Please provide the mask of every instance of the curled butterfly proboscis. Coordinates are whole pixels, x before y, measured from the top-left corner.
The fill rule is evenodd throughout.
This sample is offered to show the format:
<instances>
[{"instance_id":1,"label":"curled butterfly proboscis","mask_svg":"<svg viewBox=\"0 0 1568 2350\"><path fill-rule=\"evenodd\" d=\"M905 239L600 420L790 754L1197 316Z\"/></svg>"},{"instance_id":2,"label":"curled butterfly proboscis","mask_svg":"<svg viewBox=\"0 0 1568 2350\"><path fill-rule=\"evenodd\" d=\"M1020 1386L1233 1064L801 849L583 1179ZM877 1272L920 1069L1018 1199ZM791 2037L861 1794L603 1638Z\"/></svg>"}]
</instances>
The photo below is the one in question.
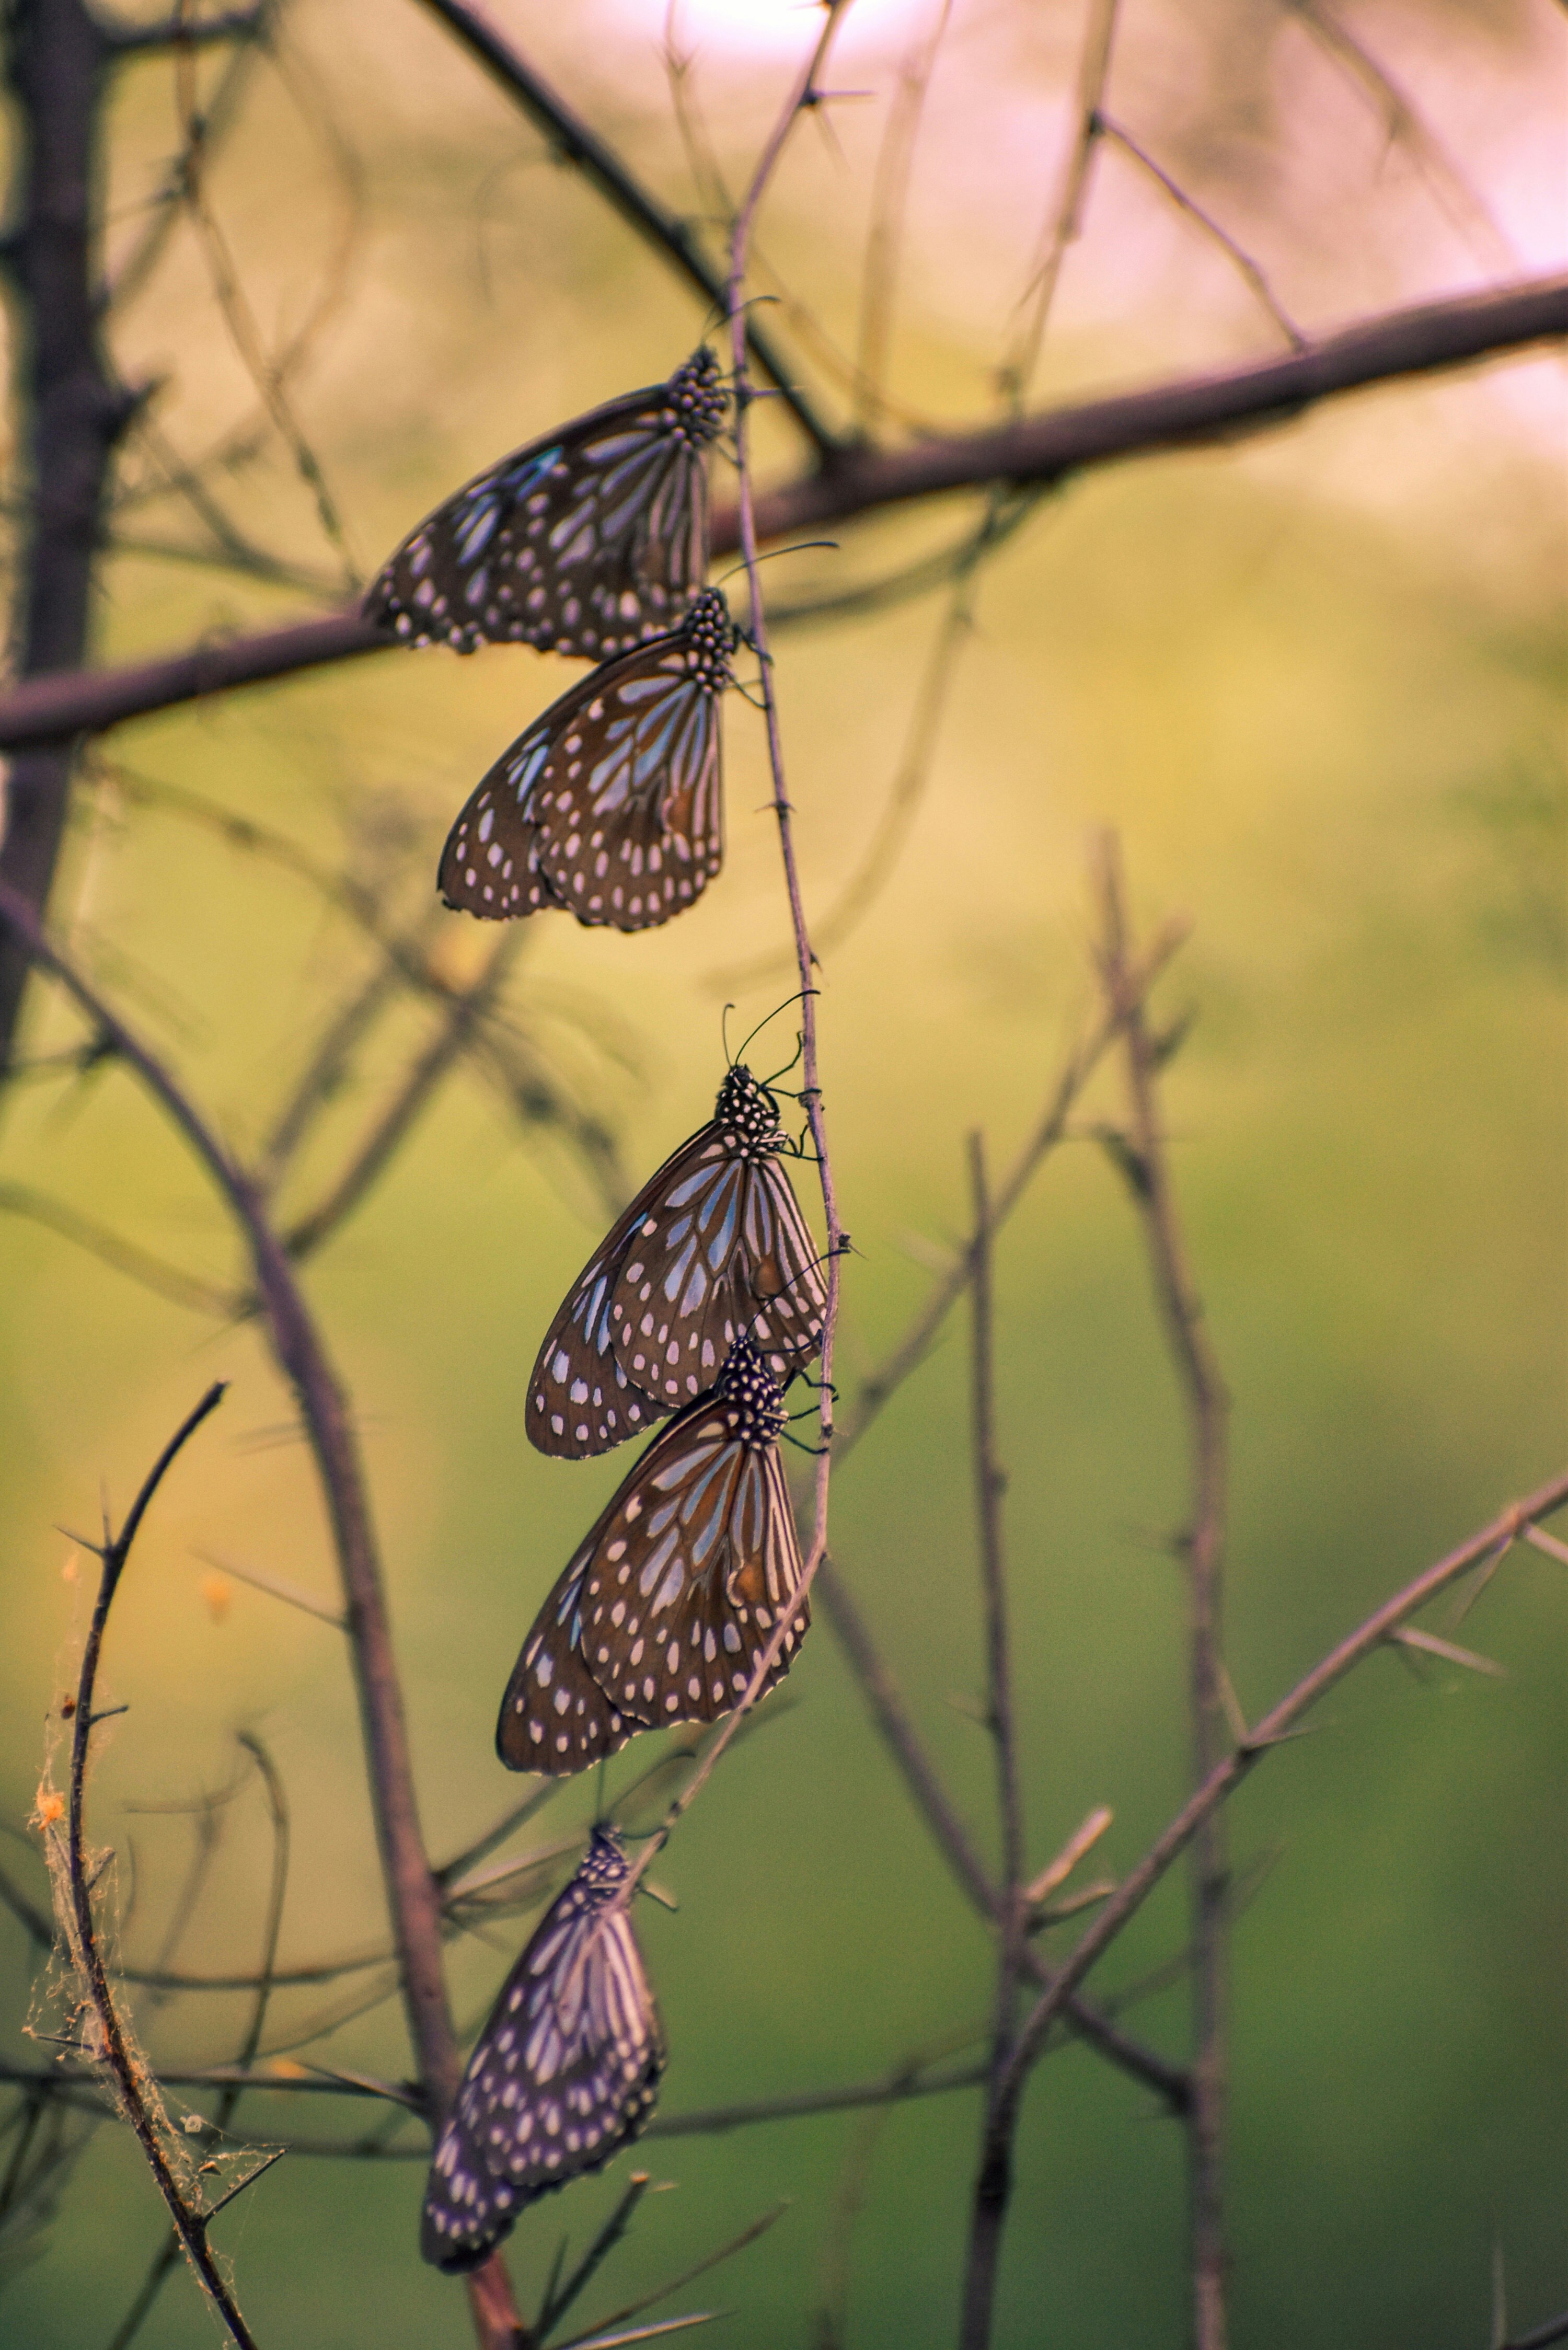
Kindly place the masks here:
<instances>
[{"instance_id":1,"label":"curled butterfly proboscis","mask_svg":"<svg viewBox=\"0 0 1568 2350\"><path fill-rule=\"evenodd\" d=\"M467 652L486 641L517 641L601 660L675 627L703 585L709 561L705 452L721 429L728 400L713 354L702 347L665 382L625 395L525 445L474 478L426 517L383 567L365 597L365 616L411 645L442 642Z\"/></svg>"},{"instance_id":2,"label":"curled butterfly proboscis","mask_svg":"<svg viewBox=\"0 0 1568 2350\"><path fill-rule=\"evenodd\" d=\"M685 1722L711 1722L734 1709L805 1571L777 1442L785 1419L781 1390L748 1341L734 1346L713 1390L680 1414L649 1445L567 1565L530 1629L504 1697L497 1730L497 1752L509 1768L569 1775L617 1751L641 1730ZM805 1603L792 1621L759 1696L783 1679L810 1621Z\"/></svg>"},{"instance_id":3,"label":"curled butterfly proboscis","mask_svg":"<svg viewBox=\"0 0 1568 2350\"><path fill-rule=\"evenodd\" d=\"M424 2200L421 2241L423 2258L446 2271L463 2271L482 2262L531 2200L605 2163L641 2129L655 2102L666 2049L629 1917L626 1884L630 1871L616 1829L595 1826L587 1854L573 1879L548 1909L514 1968L472 2051L455 2103L438 2139Z\"/></svg>"},{"instance_id":4,"label":"curled butterfly proboscis","mask_svg":"<svg viewBox=\"0 0 1568 2350\"><path fill-rule=\"evenodd\" d=\"M530 1383L524 1424L535 1448L553 1456L581 1458L607 1451L711 1388L738 1339L749 1338L781 1383L819 1352L827 1301L817 1253L779 1155L789 1148L773 1093L742 1064L736 1064L719 1088L713 1118L668 1158L618 1221L574 1284L540 1347Z\"/></svg>"},{"instance_id":5,"label":"curled butterfly proboscis","mask_svg":"<svg viewBox=\"0 0 1568 2350\"><path fill-rule=\"evenodd\" d=\"M677 631L599 667L535 721L483 778L452 827L441 859L438 886L447 905L489 920L519 918L552 906L572 912L581 923L635 931L660 925L692 902L722 868L723 848L720 702L730 679L735 632L722 594L705 589Z\"/></svg>"}]
</instances>

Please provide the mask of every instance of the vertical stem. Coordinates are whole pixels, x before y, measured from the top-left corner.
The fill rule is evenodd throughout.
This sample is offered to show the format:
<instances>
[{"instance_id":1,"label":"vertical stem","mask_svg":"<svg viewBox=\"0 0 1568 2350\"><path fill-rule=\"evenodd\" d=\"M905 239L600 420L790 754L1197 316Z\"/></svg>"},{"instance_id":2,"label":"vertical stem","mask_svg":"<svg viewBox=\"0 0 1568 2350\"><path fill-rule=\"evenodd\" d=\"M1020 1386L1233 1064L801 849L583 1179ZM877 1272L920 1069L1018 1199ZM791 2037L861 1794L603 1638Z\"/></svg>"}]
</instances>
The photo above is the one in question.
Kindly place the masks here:
<instances>
[{"instance_id":1,"label":"vertical stem","mask_svg":"<svg viewBox=\"0 0 1568 2350\"><path fill-rule=\"evenodd\" d=\"M1017 1994L1023 1957L1023 1837L1012 1708L1001 1506L1007 1482L996 1458L992 1263L992 1221L982 1137L974 1132L968 1142L975 1234L971 1252L972 1332L971 1428L987 1657L987 1721L995 1750L1002 1853L1002 1880L996 1905L999 1942L997 1989L980 2166L974 2191L961 2333L961 2350L984 2350L991 2338L996 2278L1010 2196L1018 2095L1005 2089L1016 2030Z\"/></svg>"},{"instance_id":2,"label":"vertical stem","mask_svg":"<svg viewBox=\"0 0 1568 2350\"><path fill-rule=\"evenodd\" d=\"M1023 1877L1023 1828L1012 1711L1001 1506L1007 1481L995 1454L992 1221L982 1135L970 1136L969 1149L974 1222L971 1296L973 1334L972 1397L973 1452L987 1645L987 1718L996 1753L1002 1851L1002 1886L1004 1898L1018 1890Z\"/></svg>"},{"instance_id":3,"label":"vertical stem","mask_svg":"<svg viewBox=\"0 0 1568 2350\"><path fill-rule=\"evenodd\" d=\"M1230 1399L1214 1354L1188 1259L1169 1174L1157 1087L1159 1053L1139 1004L1125 1018L1130 1151L1155 1291L1188 1415L1190 1466L1190 1517L1183 1541L1189 1592L1189 1690L1194 1785L1202 1786L1232 1749L1223 1696L1222 1598ZM1201 1820L1192 1838L1189 1859L1193 1961L1193 2049L1188 2116L1192 2331L1195 2350L1225 2350L1227 2337L1224 2168L1227 2082L1229 1862L1225 1814L1218 1806ZM1106 836L1102 879L1106 984L1116 1003L1126 987L1127 940L1123 889L1116 839Z\"/></svg>"},{"instance_id":4,"label":"vertical stem","mask_svg":"<svg viewBox=\"0 0 1568 2350\"><path fill-rule=\"evenodd\" d=\"M111 452L134 405L116 384L101 344L95 265L95 213L101 192L99 146L107 43L82 0L14 0L5 69L22 133L22 161L3 256L18 338L29 514L13 629L19 675L79 668L88 647L92 576ZM11 760L0 878L39 911L47 901L65 830L73 748L63 743L21 753ZM10 1062L29 962L20 939L0 937L0 1073Z\"/></svg>"}]
</instances>

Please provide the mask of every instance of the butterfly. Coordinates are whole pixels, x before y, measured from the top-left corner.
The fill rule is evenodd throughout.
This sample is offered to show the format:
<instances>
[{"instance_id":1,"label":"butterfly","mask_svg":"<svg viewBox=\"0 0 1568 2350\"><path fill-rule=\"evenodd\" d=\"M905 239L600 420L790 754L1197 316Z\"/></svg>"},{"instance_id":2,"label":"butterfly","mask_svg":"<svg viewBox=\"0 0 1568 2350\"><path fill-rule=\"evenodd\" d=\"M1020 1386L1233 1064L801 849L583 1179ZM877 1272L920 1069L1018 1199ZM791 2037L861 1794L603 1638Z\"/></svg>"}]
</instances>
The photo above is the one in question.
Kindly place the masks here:
<instances>
[{"instance_id":1,"label":"butterfly","mask_svg":"<svg viewBox=\"0 0 1568 2350\"><path fill-rule=\"evenodd\" d=\"M723 862L720 699L730 680L735 630L722 594L705 589L678 630L603 665L545 711L487 773L459 816L443 849L437 880L446 904L489 920L522 917L552 905L571 911L582 924L633 931L659 926L696 899Z\"/></svg>"},{"instance_id":2,"label":"butterfly","mask_svg":"<svg viewBox=\"0 0 1568 2350\"><path fill-rule=\"evenodd\" d=\"M668 1158L618 1221L575 1283L540 1348L530 1385L524 1426L535 1447L548 1455L577 1458L601 1454L711 1388L738 1338L750 1338L780 1380L818 1351L827 1300L815 1246L778 1155L788 1148L774 1095L742 1063L730 1068L718 1093L713 1118Z\"/></svg>"},{"instance_id":3,"label":"butterfly","mask_svg":"<svg viewBox=\"0 0 1568 2350\"><path fill-rule=\"evenodd\" d=\"M785 1416L780 1388L748 1340L733 1347L712 1391L681 1412L650 1444L571 1559L529 1631L504 1694L497 1729L497 1752L509 1768L567 1776L618 1749L639 1731L664 1724L711 1721L733 1709L800 1581L804 1569L777 1444ZM805 1604L794 1616L759 1695L782 1679L810 1621Z\"/></svg>"},{"instance_id":4,"label":"butterfly","mask_svg":"<svg viewBox=\"0 0 1568 2350\"><path fill-rule=\"evenodd\" d=\"M655 2102L666 2049L622 1889L630 1871L614 1827L596 1825L579 1871L546 1912L509 1976L471 2055L456 2100L438 2140L422 2209L421 2251L427 2261L447 2271L465 2271L483 2261L529 2202L582 2173L597 2169L641 2129Z\"/></svg>"},{"instance_id":5,"label":"butterfly","mask_svg":"<svg viewBox=\"0 0 1568 2350\"><path fill-rule=\"evenodd\" d=\"M447 499L405 540L373 582L364 602L366 617L412 645L444 642L465 653L488 641L523 640L545 649L601 660L670 629L701 587L709 561L705 451L721 429L728 400L712 352L701 347L665 383L626 394L510 454Z\"/></svg>"}]
</instances>

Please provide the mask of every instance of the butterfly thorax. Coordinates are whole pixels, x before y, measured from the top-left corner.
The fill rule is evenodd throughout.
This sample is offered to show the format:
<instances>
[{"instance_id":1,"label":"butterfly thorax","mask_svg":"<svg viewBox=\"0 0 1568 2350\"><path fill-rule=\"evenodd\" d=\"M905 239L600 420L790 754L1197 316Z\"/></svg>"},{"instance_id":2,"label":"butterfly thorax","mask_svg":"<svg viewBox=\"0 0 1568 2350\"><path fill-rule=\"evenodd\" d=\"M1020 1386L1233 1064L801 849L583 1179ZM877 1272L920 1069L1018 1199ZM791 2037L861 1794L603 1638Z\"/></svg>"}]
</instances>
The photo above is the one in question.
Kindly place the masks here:
<instances>
[{"instance_id":1,"label":"butterfly thorax","mask_svg":"<svg viewBox=\"0 0 1568 2350\"><path fill-rule=\"evenodd\" d=\"M589 1848L573 1888L583 1894L585 1907L602 1908L617 1898L631 1868L623 1852L618 1829L607 1824L592 1826Z\"/></svg>"},{"instance_id":2,"label":"butterfly thorax","mask_svg":"<svg viewBox=\"0 0 1568 2350\"><path fill-rule=\"evenodd\" d=\"M772 1095L743 1064L737 1064L728 1071L716 1099L714 1120L725 1155L753 1164L788 1148L788 1137L779 1124L777 1106Z\"/></svg>"},{"instance_id":3,"label":"butterfly thorax","mask_svg":"<svg viewBox=\"0 0 1568 2350\"><path fill-rule=\"evenodd\" d=\"M718 693L729 685L732 678L732 657L735 641L735 629L723 597L717 589L702 590L681 624L680 637L684 643L688 671L711 692Z\"/></svg>"},{"instance_id":4,"label":"butterfly thorax","mask_svg":"<svg viewBox=\"0 0 1568 2350\"><path fill-rule=\"evenodd\" d=\"M775 1444L786 1420L781 1388L749 1340L737 1340L717 1383L717 1393L735 1441L753 1451L763 1451Z\"/></svg>"},{"instance_id":5,"label":"butterfly thorax","mask_svg":"<svg viewBox=\"0 0 1568 2350\"><path fill-rule=\"evenodd\" d=\"M666 412L670 432L698 449L715 438L722 427L728 402L727 392L719 381L719 364L712 352L705 345L674 372L667 387Z\"/></svg>"}]
</instances>

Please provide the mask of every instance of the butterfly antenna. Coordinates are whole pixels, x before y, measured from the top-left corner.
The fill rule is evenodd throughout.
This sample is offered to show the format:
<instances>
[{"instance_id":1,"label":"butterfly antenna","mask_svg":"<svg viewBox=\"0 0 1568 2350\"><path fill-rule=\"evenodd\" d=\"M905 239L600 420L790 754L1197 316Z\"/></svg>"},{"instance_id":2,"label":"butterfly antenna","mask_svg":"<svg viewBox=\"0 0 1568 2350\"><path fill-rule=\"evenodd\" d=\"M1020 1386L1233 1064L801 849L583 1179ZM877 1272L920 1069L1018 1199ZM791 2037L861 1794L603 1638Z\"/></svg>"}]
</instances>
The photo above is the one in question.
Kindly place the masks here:
<instances>
[{"instance_id":1,"label":"butterfly antenna","mask_svg":"<svg viewBox=\"0 0 1568 2350\"><path fill-rule=\"evenodd\" d=\"M735 1008L732 1003L727 1002L722 1008L722 1044L725 1057L727 1068L732 1069L736 1066L736 1057L730 1053L727 1039L727 1021L729 1011Z\"/></svg>"},{"instance_id":2,"label":"butterfly antenna","mask_svg":"<svg viewBox=\"0 0 1568 2350\"><path fill-rule=\"evenodd\" d=\"M839 551L840 542L823 539L798 543L783 548L770 549L757 555L755 558L757 564L805 551ZM750 569L750 566L743 561L733 566L720 577L715 586L722 588L728 580Z\"/></svg>"}]
</instances>

